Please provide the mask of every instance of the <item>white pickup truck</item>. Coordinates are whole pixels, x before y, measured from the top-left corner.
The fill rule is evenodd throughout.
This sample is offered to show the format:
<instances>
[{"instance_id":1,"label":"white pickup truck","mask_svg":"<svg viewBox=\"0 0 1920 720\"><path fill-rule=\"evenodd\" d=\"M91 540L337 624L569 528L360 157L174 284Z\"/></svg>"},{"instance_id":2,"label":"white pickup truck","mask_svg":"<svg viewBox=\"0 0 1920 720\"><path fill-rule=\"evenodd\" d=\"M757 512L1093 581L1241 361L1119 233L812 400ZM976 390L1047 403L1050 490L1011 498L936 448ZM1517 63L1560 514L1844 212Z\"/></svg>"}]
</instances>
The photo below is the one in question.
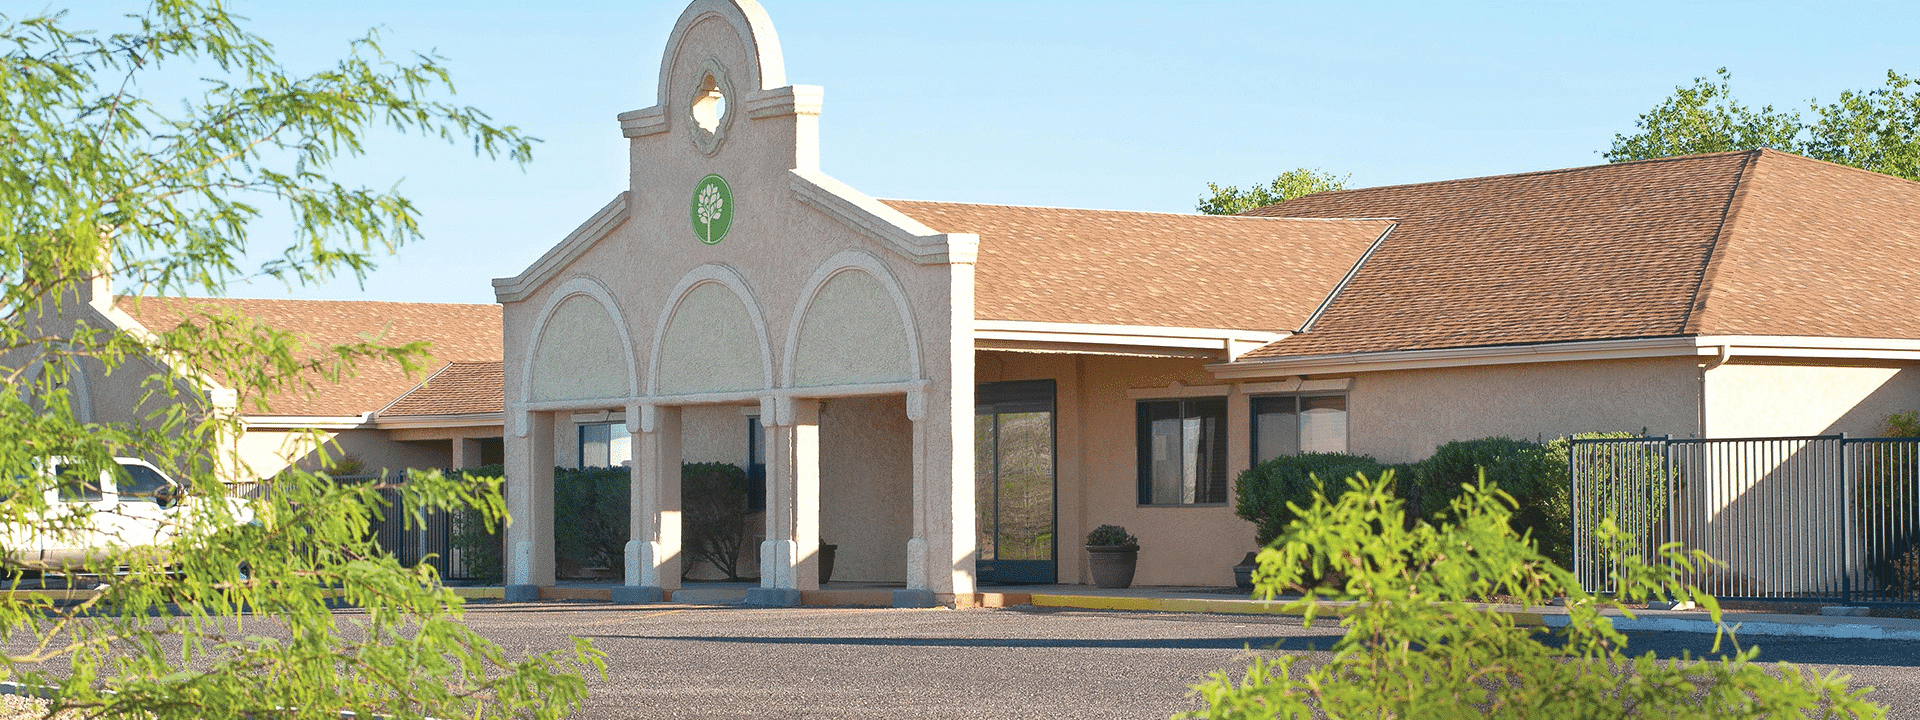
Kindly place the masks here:
<instances>
[{"instance_id":1,"label":"white pickup truck","mask_svg":"<svg viewBox=\"0 0 1920 720\"><path fill-rule=\"evenodd\" d=\"M42 463L41 471L59 482L48 482L46 520L26 527L0 527L0 543L15 565L31 569L53 570L80 566L88 556L100 554L102 550L159 546L169 542L178 528L185 488L153 465L136 458L119 457L114 459L122 473L103 470L95 476L82 478L58 457ZM92 508L91 521L61 528L63 518L73 518L81 505Z\"/></svg>"}]
</instances>

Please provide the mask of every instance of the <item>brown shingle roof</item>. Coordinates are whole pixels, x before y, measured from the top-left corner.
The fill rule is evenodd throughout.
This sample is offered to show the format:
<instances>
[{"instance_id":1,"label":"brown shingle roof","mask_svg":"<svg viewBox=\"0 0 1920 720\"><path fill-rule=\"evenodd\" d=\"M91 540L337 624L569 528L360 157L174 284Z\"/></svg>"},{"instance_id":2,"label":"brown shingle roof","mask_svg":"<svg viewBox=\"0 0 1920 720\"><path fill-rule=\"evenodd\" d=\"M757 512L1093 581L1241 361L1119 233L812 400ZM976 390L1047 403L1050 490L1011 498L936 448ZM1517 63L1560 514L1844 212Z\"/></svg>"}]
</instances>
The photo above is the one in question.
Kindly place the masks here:
<instances>
[{"instance_id":1,"label":"brown shingle roof","mask_svg":"<svg viewBox=\"0 0 1920 720\"><path fill-rule=\"evenodd\" d=\"M429 342L432 359L426 366L428 374L448 362L497 362L502 355L501 311L498 305L340 301L132 297L119 299L118 306L150 329L159 330L174 327L193 316L236 312L304 338L315 357L329 346L369 339L396 345L419 341ZM423 374L408 375L392 362L361 362L355 375L336 384L316 379L314 394L288 393L267 398L271 408L263 412L244 397L241 412L251 415L313 416L351 416L378 410L415 387Z\"/></svg>"},{"instance_id":2,"label":"brown shingle roof","mask_svg":"<svg viewBox=\"0 0 1920 720\"><path fill-rule=\"evenodd\" d=\"M1367 249L1392 223L1378 220L1279 219L889 200L882 202L941 232L979 234L980 246L976 271L975 314L976 319L1275 331L1297 329Z\"/></svg>"},{"instance_id":3,"label":"brown shingle roof","mask_svg":"<svg viewBox=\"0 0 1920 720\"><path fill-rule=\"evenodd\" d=\"M1686 331L1691 334L1790 335L1865 338L1920 338L1920 314L1914 307L1915 290L1920 281L1920 184L1876 173L1772 151L1760 151L1759 160L1745 178L1721 246L1708 269L1701 307L1695 311Z\"/></svg>"},{"instance_id":4,"label":"brown shingle roof","mask_svg":"<svg viewBox=\"0 0 1920 720\"><path fill-rule=\"evenodd\" d=\"M1758 150L1313 195L1254 211L1263 216L1392 217L1401 221L1310 330L1249 354L1249 358L1727 333L1903 338L1920 338L1920 322L1897 297L1920 269L1920 246L1906 221L1920 217L1920 184L1767 150Z\"/></svg>"},{"instance_id":5,"label":"brown shingle roof","mask_svg":"<svg viewBox=\"0 0 1920 720\"><path fill-rule=\"evenodd\" d=\"M503 368L501 361L486 362L453 362L379 412L384 417L409 416L481 414L502 412L504 395Z\"/></svg>"}]
</instances>

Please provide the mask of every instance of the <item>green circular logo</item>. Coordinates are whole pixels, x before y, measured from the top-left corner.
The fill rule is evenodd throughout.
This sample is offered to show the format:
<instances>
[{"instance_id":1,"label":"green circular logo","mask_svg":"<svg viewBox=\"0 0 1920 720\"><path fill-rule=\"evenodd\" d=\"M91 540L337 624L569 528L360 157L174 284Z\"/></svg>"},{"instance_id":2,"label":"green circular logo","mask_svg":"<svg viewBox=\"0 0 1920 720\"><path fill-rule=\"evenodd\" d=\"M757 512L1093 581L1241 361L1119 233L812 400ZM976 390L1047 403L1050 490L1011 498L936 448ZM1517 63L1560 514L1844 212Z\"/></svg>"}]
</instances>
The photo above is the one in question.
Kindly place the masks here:
<instances>
[{"instance_id":1,"label":"green circular logo","mask_svg":"<svg viewBox=\"0 0 1920 720\"><path fill-rule=\"evenodd\" d=\"M704 243L710 245L716 244L724 238L730 228L733 217L733 199L731 190L725 180L717 175L707 175L696 184L690 206L690 216L696 236Z\"/></svg>"}]
</instances>

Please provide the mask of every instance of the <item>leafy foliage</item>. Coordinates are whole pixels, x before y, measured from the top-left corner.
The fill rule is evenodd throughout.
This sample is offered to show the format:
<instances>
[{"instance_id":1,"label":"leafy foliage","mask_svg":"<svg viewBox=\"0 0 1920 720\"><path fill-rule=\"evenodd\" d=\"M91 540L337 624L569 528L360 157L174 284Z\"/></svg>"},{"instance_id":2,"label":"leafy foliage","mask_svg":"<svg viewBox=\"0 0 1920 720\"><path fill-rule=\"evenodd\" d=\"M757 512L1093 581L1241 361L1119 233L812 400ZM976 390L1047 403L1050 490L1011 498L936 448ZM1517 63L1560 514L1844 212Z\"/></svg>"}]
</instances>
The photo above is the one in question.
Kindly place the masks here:
<instances>
[{"instance_id":1,"label":"leafy foliage","mask_svg":"<svg viewBox=\"0 0 1920 720\"><path fill-rule=\"evenodd\" d=\"M1757 648L1742 648L1729 630L1716 636L1713 652L1729 644L1729 655L1715 660L1627 655L1627 641L1602 611L1631 615L1625 604L1656 597L1693 598L1721 621L1716 600L1681 581L1688 571L1712 559L1664 545L1651 565L1623 552L1616 600L1586 594L1571 575L1514 534L1510 517L1514 500L1487 483L1478 483L1450 501L1447 524L1408 522L1389 476L1374 477L1354 476L1336 500L1318 492L1275 545L1261 552L1255 578L1258 597L1300 593L1286 608L1307 618L1338 614L1343 631L1327 663L1309 668L1295 656L1258 657L1237 679L1222 670L1194 689L1207 708L1186 718L1414 717L1543 718L1884 717L1885 710L1865 700L1866 690L1848 690L1847 677L1757 662ZM1490 612L1482 603L1493 597L1509 598L1525 609L1564 596L1569 625L1556 630L1518 625L1512 613ZM1344 576L1344 585L1305 587L1303 579L1328 574ZM1622 551L1625 535L1608 525L1601 535Z\"/></svg>"},{"instance_id":2,"label":"leafy foliage","mask_svg":"<svg viewBox=\"0 0 1920 720\"><path fill-rule=\"evenodd\" d=\"M1224 187L1208 182L1208 195L1202 196L1196 207L1197 212L1216 215L1233 215L1311 194L1345 189L1351 176L1336 176L1331 173L1303 167L1284 172L1264 185L1256 184L1243 191L1238 186L1229 185Z\"/></svg>"},{"instance_id":3,"label":"leafy foliage","mask_svg":"<svg viewBox=\"0 0 1920 720\"><path fill-rule=\"evenodd\" d=\"M565 510L554 513L555 552L558 559L581 568L618 568L624 566L625 545L630 538L630 502L631 472L627 467L554 468L554 506Z\"/></svg>"},{"instance_id":4,"label":"leafy foliage","mask_svg":"<svg viewBox=\"0 0 1920 720\"><path fill-rule=\"evenodd\" d=\"M725 463L684 463L682 469L683 544L690 559L709 563L722 572L728 580L740 580L738 562L745 538L748 482L744 469ZM683 576L692 570L694 562L683 563Z\"/></svg>"},{"instance_id":5,"label":"leafy foliage","mask_svg":"<svg viewBox=\"0 0 1920 720\"><path fill-rule=\"evenodd\" d=\"M415 473L407 483L343 483L296 469L277 475L253 498L227 482L253 478L237 453L241 408L268 409L269 398L340 378L364 362L393 362L410 372L422 367L424 344L388 345L377 337L323 349L241 314L192 313L180 325L126 333L102 319L116 311L104 280L142 296L219 293L229 282L262 275L298 284L365 275L378 257L417 237L417 211L400 193L339 184L328 173L336 161L360 155L377 128L471 144L478 155L527 160L533 140L475 110L445 101L453 88L437 57L390 60L373 34L354 42L334 66L302 75L280 66L267 41L244 30L221 7L188 0L155 0L121 32L95 33L71 29L63 15L0 16L0 296L0 479L0 529L16 548L21 534L108 532L93 555L62 572L67 578L112 577L105 589L72 602L29 591L0 595L1 670L11 682L49 688L54 710L73 709L91 717L205 718L252 717L338 718L344 712L395 717L561 717L584 700L582 672L602 668L601 655L582 640L569 652L520 657L465 629L460 601L425 566L406 568L376 546L368 531L390 491L413 523L426 511L462 511L490 531L505 520L498 480ZM50 502L45 460L58 455L86 475L114 469L115 455L142 457L185 481L190 493L167 517L160 547L114 541L111 529L137 502L99 513ZM73 390L81 374L146 378L135 417L84 422ZM245 228L270 205L281 205L294 222L284 248L252 246ZM192 97L152 97L144 93L199 77ZM25 571L16 553L3 561L16 590ZM269 260L250 268L245 258L262 250ZM237 396L201 392L215 381Z\"/></svg>"},{"instance_id":6,"label":"leafy foliage","mask_svg":"<svg viewBox=\"0 0 1920 720\"><path fill-rule=\"evenodd\" d=\"M1323 479L1348 477L1356 473L1378 475L1386 467L1372 457L1333 453L1302 453L1275 457L1243 472L1235 481L1236 515L1256 525L1256 542L1261 548L1271 544L1297 516L1293 508L1309 505L1316 493L1323 492ZM1345 490L1344 485L1334 484L1335 495Z\"/></svg>"},{"instance_id":7,"label":"leafy foliage","mask_svg":"<svg viewBox=\"0 0 1920 720\"><path fill-rule=\"evenodd\" d=\"M1884 431L1887 437L1920 437L1920 412L1892 413L1886 420Z\"/></svg>"},{"instance_id":8,"label":"leafy foliage","mask_svg":"<svg viewBox=\"0 0 1920 720\"><path fill-rule=\"evenodd\" d=\"M1464 491L1480 479L1513 497L1518 504L1512 516L1515 531L1537 544L1542 553L1565 567L1570 567L1572 514L1568 474L1568 445L1563 439L1551 445L1503 437L1450 442L1437 448L1434 454L1420 464L1420 510L1425 517L1433 518L1443 514Z\"/></svg>"},{"instance_id":9,"label":"leafy foliage","mask_svg":"<svg viewBox=\"0 0 1920 720\"><path fill-rule=\"evenodd\" d=\"M1089 533L1086 542L1087 546L1114 547L1119 547L1123 549L1138 549L1139 545L1137 537L1127 532L1125 528L1121 526L1106 524L1097 527Z\"/></svg>"},{"instance_id":10,"label":"leafy foliage","mask_svg":"<svg viewBox=\"0 0 1920 720\"><path fill-rule=\"evenodd\" d=\"M1692 86L1676 87L1674 94L1636 120L1637 133L1615 136L1611 148L1602 154L1610 163L1702 153L1771 148L1912 180L1920 180L1920 94L1915 93L1914 78L1889 70L1883 87L1864 91L1844 90L1833 104L1809 101L1810 122L1798 111L1748 107L1733 97L1728 69L1719 68L1716 79L1699 77Z\"/></svg>"}]
</instances>

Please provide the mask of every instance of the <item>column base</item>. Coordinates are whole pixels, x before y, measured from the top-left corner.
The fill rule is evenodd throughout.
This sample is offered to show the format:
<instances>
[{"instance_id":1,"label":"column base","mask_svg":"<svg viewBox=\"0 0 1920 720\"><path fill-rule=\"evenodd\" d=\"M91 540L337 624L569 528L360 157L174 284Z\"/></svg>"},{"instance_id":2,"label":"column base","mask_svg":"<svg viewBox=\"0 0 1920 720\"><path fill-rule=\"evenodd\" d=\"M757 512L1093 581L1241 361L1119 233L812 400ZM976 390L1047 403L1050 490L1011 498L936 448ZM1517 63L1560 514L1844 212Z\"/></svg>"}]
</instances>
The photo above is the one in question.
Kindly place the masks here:
<instances>
[{"instance_id":1,"label":"column base","mask_svg":"<svg viewBox=\"0 0 1920 720\"><path fill-rule=\"evenodd\" d=\"M913 589L902 589L892 591L892 606L896 608L925 608L937 606L936 599L934 594L931 590Z\"/></svg>"},{"instance_id":2,"label":"column base","mask_svg":"<svg viewBox=\"0 0 1920 720\"><path fill-rule=\"evenodd\" d=\"M509 602L536 602L540 600L540 587L532 584L511 584L504 587L504 601Z\"/></svg>"},{"instance_id":3,"label":"column base","mask_svg":"<svg viewBox=\"0 0 1920 720\"><path fill-rule=\"evenodd\" d=\"M612 588L611 593L611 602L615 604L646 604L661 603L666 601L666 594L663 588L656 586L633 586L623 585Z\"/></svg>"},{"instance_id":4,"label":"column base","mask_svg":"<svg viewBox=\"0 0 1920 720\"><path fill-rule=\"evenodd\" d=\"M801 594L799 590L790 588L768 588L757 587L748 589L745 601L745 605L767 607L795 607L801 605Z\"/></svg>"}]
</instances>

